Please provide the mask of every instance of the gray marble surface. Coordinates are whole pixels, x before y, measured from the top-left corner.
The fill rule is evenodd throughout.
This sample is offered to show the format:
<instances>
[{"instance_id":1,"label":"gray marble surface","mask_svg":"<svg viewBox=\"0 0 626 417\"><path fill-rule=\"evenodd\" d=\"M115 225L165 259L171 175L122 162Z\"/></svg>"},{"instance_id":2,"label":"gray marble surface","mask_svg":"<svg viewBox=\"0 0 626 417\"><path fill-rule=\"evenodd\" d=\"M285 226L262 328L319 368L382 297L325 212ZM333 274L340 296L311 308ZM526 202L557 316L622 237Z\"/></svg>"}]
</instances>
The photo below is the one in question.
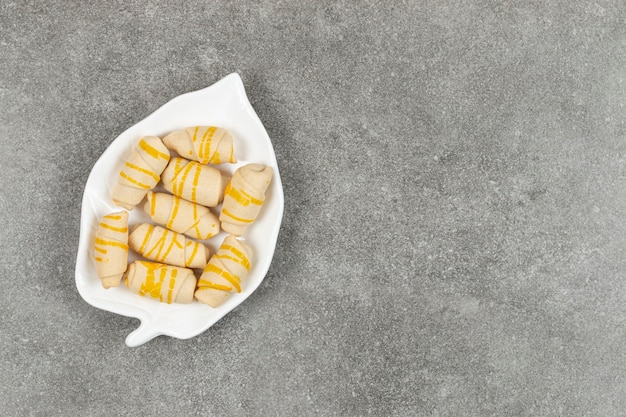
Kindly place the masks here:
<instances>
[{"instance_id":1,"label":"gray marble surface","mask_svg":"<svg viewBox=\"0 0 626 417\"><path fill-rule=\"evenodd\" d=\"M192 415L233 416L615 416L626 415L626 124L626 7L622 1L594 1L226 2L166 2L1 1L0 6L0 261L0 407L4 416ZM287 204L275 256L265 281L247 301L206 332L186 341L161 336L138 348L126 348L123 338L138 326L138 321L93 308L79 297L74 280L82 192L92 165L117 135L177 95L208 86L231 72L239 72L252 102L274 143Z\"/></svg>"}]
</instances>

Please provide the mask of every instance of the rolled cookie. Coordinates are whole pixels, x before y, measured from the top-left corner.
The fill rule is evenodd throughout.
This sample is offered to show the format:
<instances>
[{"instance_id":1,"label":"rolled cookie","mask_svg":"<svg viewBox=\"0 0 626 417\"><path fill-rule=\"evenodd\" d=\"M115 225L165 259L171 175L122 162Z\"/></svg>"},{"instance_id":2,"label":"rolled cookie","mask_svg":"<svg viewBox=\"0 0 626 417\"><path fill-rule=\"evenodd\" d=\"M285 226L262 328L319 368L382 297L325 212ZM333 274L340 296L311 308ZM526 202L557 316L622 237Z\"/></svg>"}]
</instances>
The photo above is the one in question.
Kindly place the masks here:
<instances>
[{"instance_id":1,"label":"rolled cookie","mask_svg":"<svg viewBox=\"0 0 626 417\"><path fill-rule=\"evenodd\" d=\"M98 229L95 235L94 248L94 258L96 262L97 273L104 288L109 288L118 286L127 267L128 251L128 212L124 211L120 211L103 216L99 223Z\"/></svg>"},{"instance_id":2,"label":"rolled cookie","mask_svg":"<svg viewBox=\"0 0 626 417\"><path fill-rule=\"evenodd\" d=\"M229 177L222 175L220 171L214 168L195 161L189 161L183 158L176 157L171 160L166 168L163 172L161 178L164 187L174 195L191 202L203 205L207 207L214 207L222 203L224 190L229 180Z\"/></svg>"},{"instance_id":3,"label":"rolled cookie","mask_svg":"<svg viewBox=\"0 0 626 417\"><path fill-rule=\"evenodd\" d=\"M273 172L272 167L254 163L243 166L237 169L225 190L224 200L219 218L221 222L221 227L224 231L237 236L241 236L251 224L255 221L258 216L265 199L265 193L271 181Z\"/></svg>"},{"instance_id":4,"label":"rolled cookie","mask_svg":"<svg viewBox=\"0 0 626 417\"><path fill-rule=\"evenodd\" d=\"M216 215L211 212L207 207L194 203L188 201L167 193L161 193L149 192L147 195L147 201L144 206L144 210L154 222L174 231L196 239L205 240L210 238L220 232L219 221Z\"/></svg>"},{"instance_id":5,"label":"rolled cookie","mask_svg":"<svg viewBox=\"0 0 626 417\"><path fill-rule=\"evenodd\" d=\"M156 186L160 179L160 175L166 167L170 158L169 150L163 144L160 138L155 136L148 136L141 139L129 158L124 164L120 172L116 183L111 192L111 197L114 203L131 211L145 197L146 193Z\"/></svg>"},{"instance_id":6,"label":"rolled cookie","mask_svg":"<svg viewBox=\"0 0 626 417\"><path fill-rule=\"evenodd\" d=\"M237 161L234 157L233 138L229 131L223 128L212 126L194 126L175 131L163 138L164 144L170 149L175 151L182 157L205 164L217 164L225 162L233 163Z\"/></svg>"},{"instance_id":7,"label":"rolled cookie","mask_svg":"<svg viewBox=\"0 0 626 417\"><path fill-rule=\"evenodd\" d=\"M173 303L190 304L193 300L193 295L197 281L196 277L191 269L144 261L135 261L129 265L126 275L126 284L132 292L164 302L169 304Z\"/></svg>"},{"instance_id":8,"label":"rolled cookie","mask_svg":"<svg viewBox=\"0 0 626 417\"><path fill-rule=\"evenodd\" d=\"M228 235L224 240L218 250L210 259L199 280L195 296L197 300L213 307L218 307L228 298L233 291L241 292L242 288L242 282L249 272L251 265L252 250L249 246L242 242L232 235Z\"/></svg>"},{"instance_id":9,"label":"rolled cookie","mask_svg":"<svg viewBox=\"0 0 626 417\"><path fill-rule=\"evenodd\" d=\"M135 227L131 232L129 236L129 244L130 248L148 259L164 263L175 266L191 268L204 268L208 262L209 252L206 246L187 238L183 235L159 226L144 223Z\"/></svg>"}]
</instances>

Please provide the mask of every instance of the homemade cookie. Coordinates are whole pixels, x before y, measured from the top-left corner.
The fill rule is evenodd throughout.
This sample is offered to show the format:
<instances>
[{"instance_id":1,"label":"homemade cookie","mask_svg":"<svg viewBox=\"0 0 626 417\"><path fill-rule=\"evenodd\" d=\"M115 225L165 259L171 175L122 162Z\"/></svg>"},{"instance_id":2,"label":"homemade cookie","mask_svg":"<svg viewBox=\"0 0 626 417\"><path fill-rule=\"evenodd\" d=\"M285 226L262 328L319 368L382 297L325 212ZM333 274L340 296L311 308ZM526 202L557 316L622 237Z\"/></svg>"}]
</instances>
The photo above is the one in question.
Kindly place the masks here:
<instances>
[{"instance_id":1,"label":"homemade cookie","mask_svg":"<svg viewBox=\"0 0 626 417\"><path fill-rule=\"evenodd\" d=\"M170 158L169 150L163 144L160 138L155 136L148 136L141 139L129 158L124 164L119 174L116 185L112 188L111 197L114 203L131 211L145 197L146 193L156 186L160 179L160 175L166 167Z\"/></svg>"},{"instance_id":2,"label":"homemade cookie","mask_svg":"<svg viewBox=\"0 0 626 417\"><path fill-rule=\"evenodd\" d=\"M182 157L205 164L217 164L225 162L233 163L237 161L234 156L233 138L229 131L223 128L212 126L194 126L175 131L163 138L164 144L170 149L175 151Z\"/></svg>"},{"instance_id":3,"label":"homemade cookie","mask_svg":"<svg viewBox=\"0 0 626 417\"><path fill-rule=\"evenodd\" d=\"M128 212L124 211L120 211L103 216L99 223L98 229L95 235L94 246L94 258L96 262L97 273L104 288L109 288L118 286L127 267L128 251Z\"/></svg>"},{"instance_id":4,"label":"homemade cookie","mask_svg":"<svg viewBox=\"0 0 626 417\"><path fill-rule=\"evenodd\" d=\"M135 261L129 265L126 275L126 285L131 291L140 295L152 298L168 304L175 303L188 304L193 301L193 295L197 281L196 277L191 269L183 268L164 264L145 261Z\"/></svg>"},{"instance_id":5,"label":"homemade cookie","mask_svg":"<svg viewBox=\"0 0 626 417\"><path fill-rule=\"evenodd\" d=\"M230 182L226 188L221 212L219 218L222 230L234 235L240 236L246 231L247 227L255 221L265 200L265 193L271 181L273 172L271 167L259 164L253 163L241 167L236 170Z\"/></svg>"},{"instance_id":6,"label":"homemade cookie","mask_svg":"<svg viewBox=\"0 0 626 417\"><path fill-rule=\"evenodd\" d=\"M194 295L198 301L209 305L212 307L218 307L228 298L233 291L241 292L242 286L242 281L246 276L251 266L252 249L244 243L240 241L233 235L230 235L225 238L217 252L211 257L200 278Z\"/></svg>"}]
</instances>

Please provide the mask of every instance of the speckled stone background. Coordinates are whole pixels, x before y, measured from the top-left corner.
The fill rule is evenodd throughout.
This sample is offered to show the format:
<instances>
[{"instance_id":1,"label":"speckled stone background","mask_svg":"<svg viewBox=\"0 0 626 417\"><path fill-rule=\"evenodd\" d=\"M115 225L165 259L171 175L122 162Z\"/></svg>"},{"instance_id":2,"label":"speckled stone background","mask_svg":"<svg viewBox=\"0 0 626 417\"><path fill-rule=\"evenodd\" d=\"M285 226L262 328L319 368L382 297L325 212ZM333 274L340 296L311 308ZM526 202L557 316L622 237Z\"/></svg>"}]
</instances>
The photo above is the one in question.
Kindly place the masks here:
<instances>
[{"instance_id":1,"label":"speckled stone background","mask_svg":"<svg viewBox=\"0 0 626 417\"><path fill-rule=\"evenodd\" d=\"M0 407L6 416L210 415L218 416L624 416L626 412L626 6L622 1L593 1L225 2L155 2L7 1L0 2L0 315ZM273 263L263 284L247 301L206 332L186 341L161 336L138 348L127 348L123 341L139 321L95 309L79 298L74 281L82 192L92 165L117 135L177 95L207 86L232 72L238 72L274 144L286 196L285 214Z\"/></svg>"}]
</instances>

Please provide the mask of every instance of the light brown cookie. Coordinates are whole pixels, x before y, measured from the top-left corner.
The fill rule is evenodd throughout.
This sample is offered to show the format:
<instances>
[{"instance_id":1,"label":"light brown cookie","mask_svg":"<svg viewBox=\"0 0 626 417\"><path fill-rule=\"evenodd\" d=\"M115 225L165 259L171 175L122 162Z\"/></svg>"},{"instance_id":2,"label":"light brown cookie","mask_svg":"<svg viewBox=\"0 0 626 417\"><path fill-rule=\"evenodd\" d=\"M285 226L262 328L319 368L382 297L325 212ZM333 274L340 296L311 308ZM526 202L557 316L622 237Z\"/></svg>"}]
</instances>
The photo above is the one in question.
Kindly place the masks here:
<instances>
[{"instance_id":1,"label":"light brown cookie","mask_svg":"<svg viewBox=\"0 0 626 417\"><path fill-rule=\"evenodd\" d=\"M176 157L171 160L166 168L163 172L161 178L164 187L173 194L188 201L209 207L214 207L222 203L224 190L230 178L224 175L218 170L214 168L195 161L189 161L183 158Z\"/></svg>"},{"instance_id":2,"label":"light brown cookie","mask_svg":"<svg viewBox=\"0 0 626 417\"><path fill-rule=\"evenodd\" d=\"M135 261L129 265L126 275L126 284L132 292L137 294L155 299L168 304L175 303L188 304L193 301L193 295L197 281L196 277L191 269L183 268L164 264L145 261Z\"/></svg>"},{"instance_id":3,"label":"light brown cookie","mask_svg":"<svg viewBox=\"0 0 626 417\"><path fill-rule=\"evenodd\" d=\"M241 236L246 230L256 219L265 200L265 193L272 179L273 171L271 167L259 164L253 163L241 167L236 170L230 182L226 187L223 204L219 218L221 222L221 227L224 231L237 236Z\"/></svg>"},{"instance_id":4,"label":"light brown cookie","mask_svg":"<svg viewBox=\"0 0 626 417\"><path fill-rule=\"evenodd\" d=\"M170 158L169 150L163 144L160 138L155 136L148 136L141 139L129 158L124 164L119 174L116 185L112 188L111 197L114 203L131 211L145 197L146 193L156 186L160 179L160 175L166 167Z\"/></svg>"},{"instance_id":5,"label":"light brown cookie","mask_svg":"<svg viewBox=\"0 0 626 417\"><path fill-rule=\"evenodd\" d=\"M175 131L164 137L163 142L168 148L177 152L181 157L205 164L217 164L225 162L233 163L237 161L234 156L233 138L230 132L226 129L214 126L194 126Z\"/></svg>"},{"instance_id":6,"label":"light brown cookie","mask_svg":"<svg viewBox=\"0 0 626 417\"><path fill-rule=\"evenodd\" d=\"M98 229L95 235L94 246L94 258L96 262L97 273L104 288L109 288L118 286L127 267L128 251L128 212L124 211L120 211L103 216L99 223Z\"/></svg>"},{"instance_id":7,"label":"light brown cookie","mask_svg":"<svg viewBox=\"0 0 626 417\"><path fill-rule=\"evenodd\" d=\"M213 307L218 307L228 298L233 291L241 292L243 286L242 282L249 272L251 265L252 251L250 247L244 243L240 241L233 235L230 235L225 238L217 252L211 257L200 278L194 295L198 301L209 305Z\"/></svg>"}]
</instances>

